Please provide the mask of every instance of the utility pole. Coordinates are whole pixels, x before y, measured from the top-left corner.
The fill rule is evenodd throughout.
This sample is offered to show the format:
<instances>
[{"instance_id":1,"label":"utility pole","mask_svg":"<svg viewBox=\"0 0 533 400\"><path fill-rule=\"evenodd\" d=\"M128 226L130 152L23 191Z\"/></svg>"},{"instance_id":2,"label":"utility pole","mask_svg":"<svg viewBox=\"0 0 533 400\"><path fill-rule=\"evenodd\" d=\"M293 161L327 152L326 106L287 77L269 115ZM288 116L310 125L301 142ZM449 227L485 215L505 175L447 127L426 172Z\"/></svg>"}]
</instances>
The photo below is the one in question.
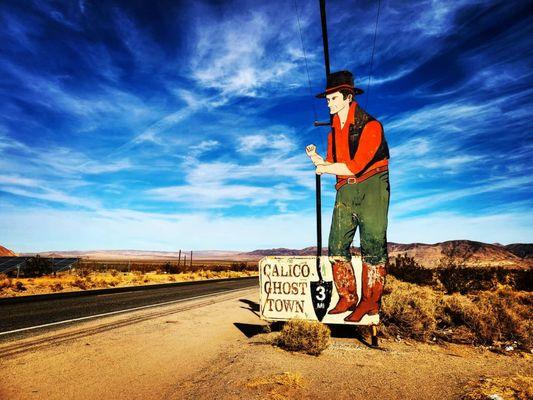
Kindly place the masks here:
<instances>
[{"instance_id":1,"label":"utility pole","mask_svg":"<svg viewBox=\"0 0 533 400\"><path fill-rule=\"evenodd\" d=\"M180 267L181 257L181 249L179 250L178 261L178 268Z\"/></svg>"}]
</instances>

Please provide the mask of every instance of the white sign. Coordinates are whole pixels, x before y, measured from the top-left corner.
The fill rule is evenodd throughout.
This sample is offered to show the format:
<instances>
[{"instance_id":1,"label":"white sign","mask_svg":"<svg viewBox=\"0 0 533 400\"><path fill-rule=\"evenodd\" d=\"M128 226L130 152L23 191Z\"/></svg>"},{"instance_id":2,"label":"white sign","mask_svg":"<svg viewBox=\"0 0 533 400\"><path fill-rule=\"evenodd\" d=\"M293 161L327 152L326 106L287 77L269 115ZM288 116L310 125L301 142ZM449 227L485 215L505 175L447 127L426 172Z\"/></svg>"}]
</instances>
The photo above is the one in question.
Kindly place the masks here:
<instances>
[{"instance_id":1,"label":"white sign","mask_svg":"<svg viewBox=\"0 0 533 400\"><path fill-rule=\"evenodd\" d=\"M331 265L327 256L320 257L320 269L322 277L321 282L317 269L317 258L312 256L290 257L267 256L261 259L259 263L260 298L260 312L261 318L270 321L296 319L319 320L327 324L377 325L379 321L379 314L371 315L366 315L358 322L348 322L343 319L351 314L351 310L337 314L329 314L339 300L339 295L333 281ZM352 265L356 280L357 298L361 300L361 287L362 263L360 257L352 257Z\"/></svg>"}]
</instances>

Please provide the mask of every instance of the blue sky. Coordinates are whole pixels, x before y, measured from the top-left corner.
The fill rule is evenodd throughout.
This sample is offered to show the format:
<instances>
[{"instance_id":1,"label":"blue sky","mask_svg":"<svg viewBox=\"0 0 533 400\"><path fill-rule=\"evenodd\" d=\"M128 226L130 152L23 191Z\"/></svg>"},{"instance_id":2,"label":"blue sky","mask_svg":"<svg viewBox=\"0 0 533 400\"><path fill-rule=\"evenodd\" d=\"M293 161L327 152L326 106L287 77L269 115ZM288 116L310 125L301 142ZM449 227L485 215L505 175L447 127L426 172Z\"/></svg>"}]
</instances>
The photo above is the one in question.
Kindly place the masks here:
<instances>
[{"instance_id":1,"label":"blue sky","mask_svg":"<svg viewBox=\"0 0 533 400\"><path fill-rule=\"evenodd\" d=\"M310 95L322 90L325 83L318 1L218 1L214 2L140 1L7 1L0 4L0 244L19 252L76 249L221 249L244 250L275 247L301 247L315 245L314 172L303 148L315 142L323 153L328 129L311 127L315 110L322 121L328 118L326 104ZM468 239L492 243L533 242L533 181L531 177L533 87L531 45L533 19L525 1L390 1L382 2L369 92L356 100L383 123L391 152L390 167L391 196L388 241L405 243ZM331 70L348 69L354 72L357 85L367 89L377 1L328 1ZM323 226L327 238L335 192L331 175L323 179ZM311 81L310 92L298 29L295 4L298 10Z\"/></svg>"}]
</instances>

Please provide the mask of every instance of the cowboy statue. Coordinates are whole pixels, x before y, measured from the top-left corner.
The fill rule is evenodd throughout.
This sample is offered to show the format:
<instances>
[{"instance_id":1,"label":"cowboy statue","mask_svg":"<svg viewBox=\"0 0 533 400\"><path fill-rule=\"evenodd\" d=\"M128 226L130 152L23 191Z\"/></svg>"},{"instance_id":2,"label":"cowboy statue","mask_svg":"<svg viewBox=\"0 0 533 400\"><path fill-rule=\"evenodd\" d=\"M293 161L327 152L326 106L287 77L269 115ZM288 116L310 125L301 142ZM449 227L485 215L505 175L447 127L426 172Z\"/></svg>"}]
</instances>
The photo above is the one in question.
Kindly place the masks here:
<instances>
[{"instance_id":1,"label":"cowboy statue","mask_svg":"<svg viewBox=\"0 0 533 400\"><path fill-rule=\"evenodd\" d=\"M387 237L387 230L390 190L388 166L389 152L381 123L361 108L353 96L362 94L364 90L354 87L353 74L348 71L338 71L328 75L326 91L315 97L326 98L332 117L331 132L329 133L326 161L316 151L316 146L312 144L306 147L306 152L316 167L316 175L329 174L336 175L336 196L330 231L328 251L329 259L332 264L332 275L340 300L327 314L337 314L352 311L343 319L348 322L359 322L366 314L374 315L379 312L388 264ZM356 281L351 259L350 248L358 226L360 231L360 245L362 261L361 300L358 299Z\"/></svg>"}]
</instances>

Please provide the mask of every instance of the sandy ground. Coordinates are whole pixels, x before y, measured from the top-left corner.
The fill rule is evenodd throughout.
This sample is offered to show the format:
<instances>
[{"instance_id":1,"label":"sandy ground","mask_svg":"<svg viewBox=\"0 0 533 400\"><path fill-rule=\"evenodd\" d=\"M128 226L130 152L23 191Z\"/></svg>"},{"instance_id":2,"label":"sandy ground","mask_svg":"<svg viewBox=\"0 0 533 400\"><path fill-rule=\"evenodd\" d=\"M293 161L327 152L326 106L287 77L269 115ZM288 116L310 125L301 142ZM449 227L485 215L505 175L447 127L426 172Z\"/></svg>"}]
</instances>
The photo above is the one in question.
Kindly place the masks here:
<instances>
[{"instance_id":1,"label":"sandy ground","mask_svg":"<svg viewBox=\"0 0 533 400\"><path fill-rule=\"evenodd\" d=\"M352 332L338 331L329 348L318 357L284 351L269 344L269 339L276 333L260 334L263 323L255 313L259 289L253 289L220 296L216 303L211 299L178 304L80 324L14 342L0 344L2 378L0 399L293 399L456 399L463 393L465 382L483 377L508 376L519 374L532 376L533 371L530 354L499 355L482 349L459 345L440 346L410 342L381 341L381 350L371 349L348 335Z\"/></svg>"}]
</instances>

